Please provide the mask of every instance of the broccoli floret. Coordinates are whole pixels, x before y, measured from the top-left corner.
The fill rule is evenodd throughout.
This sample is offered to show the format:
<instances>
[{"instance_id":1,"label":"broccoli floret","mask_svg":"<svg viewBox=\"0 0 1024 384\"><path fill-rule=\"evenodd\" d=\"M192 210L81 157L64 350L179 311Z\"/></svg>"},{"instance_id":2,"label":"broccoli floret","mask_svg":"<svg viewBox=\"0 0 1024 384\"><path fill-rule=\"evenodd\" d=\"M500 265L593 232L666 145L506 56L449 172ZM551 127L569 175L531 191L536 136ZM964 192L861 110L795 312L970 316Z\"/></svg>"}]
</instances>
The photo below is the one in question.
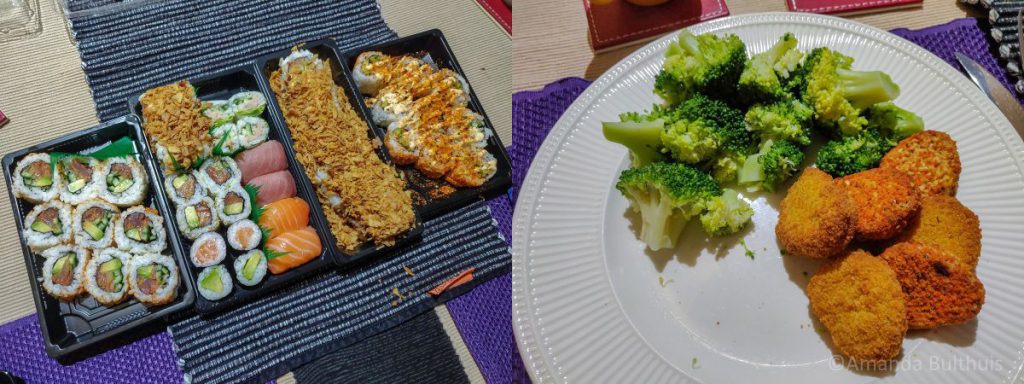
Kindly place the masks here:
<instances>
[{"instance_id":1,"label":"broccoli floret","mask_svg":"<svg viewBox=\"0 0 1024 384\"><path fill-rule=\"evenodd\" d=\"M658 162L623 171L615 187L630 201L631 208L640 214L642 223L640 239L652 250L674 248L681 233L690 219L703 212L711 199L722 195L722 190L709 175L693 167L682 164Z\"/></svg>"},{"instance_id":2,"label":"broccoli floret","mask_svg":"<svg viewBox=\"0 0 1024 384\"><path fill-rule=\"evenodd\" d=\"M845 176L877 167L884 155L896 145L897 141L882 135L876 128L864 128L858 135L838 138L827 142L819 149L817 160L817 167L822 170L836 177Z\"/></svg>"},{"instance_id":3,"label":"broccoli floret","mask_svg":"<svg viewBox=\"0 0 1024 384\"><path fill-rule=\"evenodd\" d=\"M661 142L671 155L673 159L689 164L696 164L708 159L717 152L719 146L722 142L721 132L714 123L703 119L694 120L679 120L667 126L661 132Z\"/></svg>"},{"instance_id":4,"label":"broccoli floret","mask_svg":"<svg viewBox=\"0 0 1024 384\"><path fill-rule=\"evenodd\" d=\"M755 132L761 136L762 140L788 140L801 145L810 145L810 127L813 116L813 111L799 100L786 100L768 104L757 104L749 108L745 116L745 120L751 131Z\"/></svg>"},{"instance_id":5,"label":"broccoli floret","mask_svg":"<svg viewBox=\"0 0 1024 384\"><path fill-rule=\"evenodd\" d=\"M769 140L762 143L759 152L747 158L738 174L738 183L751 191L761 190L772 191L780 184L790 178L796 171L804 159L804 155L800 148L791 142Z\"/></svg>"},{"instance_id":6,"label":"broccoli floret","mask_svg":"<svg viewBox=\"0 0 1024 384\"><path fill-rule=\"evenodd\" d=\"M884 102L872 106L868 109L866 114L869 126L878 129L882 135L898 141L924 129L924 124L922 119L914 113L899 107L890 102Z\"/></svg>"},{"instance_id":7,"label":"broccoli floret","mask_svg":"<svg viewBox=\"0 0 1024 384\"><path fill-rule=\"evenodd\" d=\"M746 57L744 42L734 35L718 36L710 34L695 35L684 29L675 43L670 44L666 52L666 58L661 70L655 79L654 92L670 104L675 104L685 100L696 92L715 95L728 94L733 89L743 68Z\"/></svg>"},{"instance_id":8,"label":"broccoli floret","mask_svg":"<svg viewBox=\"0 0 1024 384\"><path fill-rule=\"evenodd\" d=\"M738 197L738 192L731 189L724 189L723 194L710 200L707 205L707 211L700 216L700 221L706 233L711 236L720 236L729 235L738 232L749 222L753 212L748 203Z\"/></svg>"},{"instance_id":9,"label":"broccoli floret","mask_svg":"<svg viewBox=\"0 0 1024 384\"><path fill-rule=\"evenodd\" d=\"M808 60L810 67L805 69L804 88L801 92L804 102L814 110L816 123L836 133L848 136L857 134L867 123L867 119L861 115L862 111L872 105L894 99L899 95L899 88L888 75L880 71L855 71L850 69L853 59L849 57L825 48L816 48L812 53L814 60Z\"/></svg>"},{"instance_id":10,"label":"broccoli floret","mask_svg":"<svg viewBox=\"0 0 1024 384\"><path fill-rule=\"evenodd\" d=\"M602 130L605 138L610 141L621 144L629 149L632 167L640 166L665 159L661 153L662 143L661 138L664 127L664 120L645 121L602 122Z\"/></svg>"},{"instance_id":11,"label":"broccoli floret","mask_svg":"<svg viewBox=\"0 0 1024 384\"><path fill-rule=\"evenodd\" d=\"M795 71L803 57L803 53L796 49L797 39L790 33L786 33L767 51L752 56L750 60L746 62L745 67L738 81L738 93L750 101L764 101L780 99L786 97L788 93L785 86L791 73Z\"/></svg>"},{"instance_id":12,"label":"broccoli floret","mask_svg":"<svg viewBox=\"0 0 1024 384\"><path fill-rule=\"evenodd\" d=\"M671 114L671 109L668 109L658 104L654 104L650 111L638 112L629 112L621 113L619 116L621 122L649 122L659 120L674 120L674 118Z\"/></svg>"},{"instance_id":13,"label":"broccoli floret","mask_svg":"<svg viewBox=\"0 0 1024 384\"><path fill-rule=\"evenodd\" d=\"M719 142L718 151L707 160L707 165L716 181L722 183L734 181L738 168L746 157L756 150L756 137L746 129L742 112L719 100L710 98L700 94L696 94L676 108L672 113L675 119L701 120L712 123L717 129Z\"/></svg>"}]
</instances>

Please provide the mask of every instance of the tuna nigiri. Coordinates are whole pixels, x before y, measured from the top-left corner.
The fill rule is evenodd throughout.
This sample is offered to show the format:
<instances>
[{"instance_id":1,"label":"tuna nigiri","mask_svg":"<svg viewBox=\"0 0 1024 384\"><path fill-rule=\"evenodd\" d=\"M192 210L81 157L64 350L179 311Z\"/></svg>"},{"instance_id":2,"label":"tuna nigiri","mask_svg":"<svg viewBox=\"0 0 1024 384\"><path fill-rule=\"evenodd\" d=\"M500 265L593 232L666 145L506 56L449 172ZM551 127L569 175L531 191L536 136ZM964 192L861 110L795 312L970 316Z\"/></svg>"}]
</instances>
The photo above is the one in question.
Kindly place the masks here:
<instances>
[{"instance_id":1,"label":"tuna nigiri","mask_svg":"<svg viewBox=\"0 0 1024 384\"><path fill-rule=\"evenodd\" d=\"M282 144L274 139L263 143L258 146L240 153L236 156L235 160L242 175L241 181L243 185L257 177L279 171L287 168L287 163Z\"/></svg>"},{"instance_id":2,"label":"tuna nigiri","mask_svg":"<svg viewBox=\"0 0 1024 384\"><path fill-rule=\"evenodd\" d=\"M248 184L259 187L259 191L257 195L257 205L264 205L286 198L295 196L296 192L295 182L290 172L286 170L282 170L254 178Z\"/></svg>"},{"instance_id":3,"label":"tuna nigiri","mask_svg":"<svg viewBox=\"0 0 1024 384\"><path fill-rule=\"evenodd\" d=\"M308 226L309 220L309 205L302 199L297 197L293 197L279 200L265 206L263 212L258 221L259 225L269 230L268 238L273 238L286 232L302 228Z\"/></svg>"},{"instance_id":4,"label":"tuna nigiri","mask_svg":"<svg viewBox=\"0 0 1024 384\"><path fill-rule=\"evenodd\" d=\"M317 257L321 254L322 246L319 237L313 228L307 226L303 228L289 231L272 238L266 242L266 249L274 254L279 255L268 260L268 269L274 274L279 274L304 264Z\"/></svg>"}]
</instances>

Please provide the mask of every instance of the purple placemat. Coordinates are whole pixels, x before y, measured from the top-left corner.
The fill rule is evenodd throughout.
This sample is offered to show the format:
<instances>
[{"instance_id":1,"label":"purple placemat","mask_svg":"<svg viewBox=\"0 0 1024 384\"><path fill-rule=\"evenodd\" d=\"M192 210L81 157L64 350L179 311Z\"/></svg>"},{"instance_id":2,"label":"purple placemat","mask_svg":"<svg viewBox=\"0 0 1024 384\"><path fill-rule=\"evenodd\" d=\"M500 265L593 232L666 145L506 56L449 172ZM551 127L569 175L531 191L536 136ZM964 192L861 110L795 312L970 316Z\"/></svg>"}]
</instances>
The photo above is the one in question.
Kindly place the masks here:
<instances>
[{"instance_id":1,"label":"purple placemat","mask_svg":"<svg viewBox=\"0 0 1024 384\"><path fill-rule=\"evenodd\" d=\"M525 176L533 157L552 127L561 115L586 88L591 82L578 78L568 78L549 84L539 91L524 91L513 94L513 143L510 153L513 158L514 191L517 191ZM949 23L918 30L896 29L891 32L919 45L935 54L959 70L960 66L955 59L954 53L961 52L974 59L999 78L1006 88L1013 89L1005 71L992 52L992 43L978 25L977 18L955 19ZM530 381L518 351L514 349L512 359L512 382L525 383ZM1018 99L1024 101L1019 94Z\"/></svg>"}]
</instances>

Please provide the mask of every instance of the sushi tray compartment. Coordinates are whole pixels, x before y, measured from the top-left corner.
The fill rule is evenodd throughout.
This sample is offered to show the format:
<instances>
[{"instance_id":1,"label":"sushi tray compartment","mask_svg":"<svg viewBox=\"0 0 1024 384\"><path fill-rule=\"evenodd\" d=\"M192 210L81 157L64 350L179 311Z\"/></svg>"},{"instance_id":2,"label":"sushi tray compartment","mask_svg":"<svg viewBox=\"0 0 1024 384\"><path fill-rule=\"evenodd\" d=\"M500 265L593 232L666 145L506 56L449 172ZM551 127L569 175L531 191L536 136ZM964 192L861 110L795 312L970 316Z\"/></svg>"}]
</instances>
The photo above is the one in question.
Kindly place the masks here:
<instances>
[{"instance_id":1,"label":"sushi tray compartment","mask_svg":"<svg viewBox=\"0 0 1024 384\"><path fill-rule=\"evenodd\" d=\"M435 70L451 70L459 75L463 90L468 89L465 107L482 117L483 129L486 134L486 151L496 160L496 172L479 186L454 186L446 181L447 177L429 178L414 165L402 165L398 167L404 173L411 186L419 193L418 204L425 221L483 198L489 198L503 194L510 188L512 179L511 171L512 167L507 153L487 115L467 79L443 33L437 29L433 29L382 43L355 48L341 53L342 69L351 89L359 89L360 81L354 74L354 68L361 54L376 51L392 57L409 56L420 59L434 67ZM371 127L383 142L387 142L386 132L389 128L375 124L373 118L375 114L367 102L373 98L364 91L354 93L354 102L362 112Z\"/></svg>"},{"instance_id":2,"label":"sushi tray compartment","mask_svg":"<svg viewBox=\"0 0 1024 384\"><path fill-rule=\"evenodd\" d=\"M422 232L422 212L414 206L415 222L411 229L396 239L392 246L377 246L367 242L353 252L347 252L339 248L335 248L338 255L334 262L338 267L351 266L367 262L379 256L387 255L409 244L420 240ZM356 103L357 94L345 77L338 50L334 41L329 39L324 39L300 44L301 49L307 50L321 58L329 61L334 82L346 95L353 108L367 124L367 138L380 140L380 134L370 127L366 116ZM290 48L260 57L256 62L263 88L267 90L268 99L267 108L274 110L271 117L277 120L274 125L280 128L289 158L296 159L296 151L283 112L270 86L269 80L272 73L280 68L280 60L287 57L293 52ZM313 184L302 170L302 164L296 163L301 181L311 192L311 205L316 213L323 217L323 207L317 199ZM383 146L377 146L376 154L386 163L391 164L392 160ZM327 224L325 234L329 241L324 244L335 244L335 238Z\"/></svg>"},{"instance_id":3,"label":"sushi tray compartment","mask_svg":"<svg viewBox=\"0 0 1024 384\"><path fill-rule=\"evenodd\" d=\"M223 223L211 232L219 235L221 241L207 241L202 237L192 240L183 233L177 210L179 205L169 197L174 183L166 180L176 175L165 175L162 170L155 172L159 194L166 202L171 211L168 228L171 232L170 242L175 243L183 252L185 262L184 275L196 288L195 310L201 314L209 314L221 311L267 295L285 286L296 282L322 269L333 265L337 256L333 238L320 211L316 196L294 156L280 119L273 115L273 109L268 106L256 115L269 125L266 142L258 146L273 144L279 154L283 150L287 167L274 173L289 175L294 182L294 196L308 203L308 225L316 234L322 247L320 256L279 274L265 269L254 285L242 285L239 276L246 260L239 261L239 257L249 257L248 251L230 246L232 234L228 232L229 225ZM259 81L256 66L247 65L202 78L189 79L201 101L228 100L234 95L244 92L259 92L268 101L273 97L268 89ZM224 266L216 274L227 273L230 279L221 281L220 292L227 291L225 295L219 298L214 295L207 297L207 284L217 285L216 278L201 274L207 266L197 266L193 259L198 250L205 247L195 245L196 241L217 245L216 253L224 252L223 258L212 266ZM146 134L141 99L144 94L129 99L130 110L142 121L145 152L151 154L151 142ZM249 150L239 150L232 158L239 159ZM193 174L205 172L200 167ZM215 201L218 197L211 193L210 198ZM247 200L251 207L259 204ZM160 161L155 160L154 164L159 167ZM261 245L268 240L262 238ZM284 200L294 201L293 197Z\"/></svg>"},{"instance_id":4,"label":"sushi tray compartment","mask_svg":"<svg viewBox=\"0 0 1024 384\"><path fill-rule=\"evenodd\" d=\"M152 164L142 146L143 140L136 118L129 116L115 119L97 126L8 154L3 159L4 178L7 184L37 313L47 354L58 359L78 357L91 346L102 343L175 313L192 307L194 298L192 281L182 278L189 266L178 243L168 242L158 247L160 235L151 218L135 221L144 223L148 244L154 247L146 251L120 252L113 244L84 249L85 241L76 240L77 245L70 246L71 239L90 234L98 228L93 223L103 223L100 241L129 243L114 227L129 226L115 217L142 217L129 212L129 206L143 205L152 209L146 214L167 218L173 215L156 193L158 184ZM120 149L134 148L135 156L109 158L109 162L84 160L78 164L89 164L88 176L77 180L86 180L77 197L59 195L52 188L65 192L73 182L64 186L62 166L48 169L44 165L33 171L26 171L41 162L49 164L49 152L93 154L98 147L118 141ZM147 304L140 303L131 291L140 289L133 282L153 283L130 271L135 260L143 263L143 253L147 260L159 259L164 266L154 292L162 296L146 296ZM104 177L114 170L114 163L129 164L113 172L130 172L130 183L122 184L123 189L111 184L107 191L119 194L104 196L102 186L126 180ZM114 207L112 216L102 209L104 221L87 221L80 227L79 218L90 213L86 205ZM93 261L97 260L96 279L87 277ZM70 201L90 195L95 192L96 200ZM145 172L144 184L137 184L139 172ZM164 224L163 239L172 235ZM67 157L59 164L70 164L75 158ZM84 215L80 217L74 210L83 206ZM38 172L36 177L25 176L25 172ZM96 297L103 297L107 304L102 304ZM69 224L66 220L71 215L75 217ZM117 200L118 206L105 202ZM115 253L119 255L116 262L112 261Z\"/></svg>"}]
</instances>

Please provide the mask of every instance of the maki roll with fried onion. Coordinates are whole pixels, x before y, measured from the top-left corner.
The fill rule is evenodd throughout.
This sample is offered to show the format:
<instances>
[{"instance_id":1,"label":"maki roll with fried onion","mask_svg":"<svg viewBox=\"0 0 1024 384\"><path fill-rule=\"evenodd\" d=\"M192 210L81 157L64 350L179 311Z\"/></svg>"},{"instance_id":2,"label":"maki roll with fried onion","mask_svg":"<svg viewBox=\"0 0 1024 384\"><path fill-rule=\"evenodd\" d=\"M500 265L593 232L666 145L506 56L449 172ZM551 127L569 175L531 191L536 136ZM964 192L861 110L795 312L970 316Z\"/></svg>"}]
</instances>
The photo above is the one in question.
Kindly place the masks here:
<instances>
[{"instance_id":1,"label":"maki roll with fried onion","mask_svg":"<svg viewBox=\"0 0 1024 384\"><path fill-rule=\"evenodd\" d=\"M114 225L118 217L119 209L111 203L97 199L93 199L80 204L74 211L73 219L74 237L76 245L91 248L107 248L112 246L114 234Z\"/></svg>"},{"instance_id":2,"label":"maki roll with fried onion","mask_svg":"<svg viewBox=\"0 0 1024 384\"><path fill-rule=\"evenodd\" d=\"M85 291L83 282L87 260L89 259L89 251L83 247L66 245L46 249L41 255L46 259L42 267L43 277L42 284L45 291L53 297L67 301L72 300Z\"/></svg>"},{"instance_id":3,"label":"maki roll with fried onion","mask_svg":"<svg viewBox=\"0 0 1024 384\"><path fill-rule=\"evenodd\" d=\"M131 254L115 249L104 249L89 260L85 272L85 288L92 297L101 304L109 306L119 304L127 298L129 290L129 265Z\"/></svg>"},{"instance_id":4,"label":"maki roll with fried onion","mask_svg":"<svg viewBox=\"0 0 1024 384\"><path fill-rule=\"evenodd\" d=\"M169 199L174 202L176 206L195 204L199 202L202 198L206 196L206 191L202 184L199 182L198 173L194 171L172 175L165 179L165 189Z\"/></svg>"},{"instance_id":5,"label":"maki roll with fried onion","mask_svg":"<svg viewBox=\"0 0 1024 384\"><path fill-rule=\"evenodd\" d=\"M69 204L75 205L98 196L98 191L99 161L89 157L72 156L61 159L58 165L63 184L63 187L60 191L60 199Z\"/></svg>"},{"instance_id":6,"label":"maki roll with fried onion","mask_svg":"<svg viewBox=\"0 0 1024 384\"><path fill-rule=\"evenodd\" d=\"M111 158L100 163L100 182L98 188L100 197L105 200L121 207L128 207L142 203L148 190L148 180L142 165L134 158L128 157L124 158Z\"/></svg>"},{"instance_id":7,"label":"maki roll with fried onion","mask_svg":"<svg viewBox=\"0 0 1024 384\"><path fill-rule=\"evenodd\" d=\"M214 231L219 227L220 223L213 200L208 197L203 197L196 203L192 204L178 205L176 209L176 222L181 233L186 237L193 240L205 233Z\"/></svg>"},{"instance_id":8,"label":"maki roll with fried onion","mask_svg":"<svg viewBox=\"0 0 1024 384\"><path fill-rule=\"evenodd\" d=\"M23 232L26 242L33 252L39 252L47 248L62 244L70 243L72 234L72 208L58 200L54 200L34 207L24 219L25 228Z\"/></svg>"},{"instance_id":9,"label":"maki roll with fried onion","mask_svg":"<svg viewBox=\"0 0 1024 384\"><path fill-rule=\"evenodd\" d=\"M176 264L170 257L156 254L140 254L131 258L128 271L130 291L137 300L148 305L161 305L169 303L175 299L179 282L179 276Z\"/></svg>"},{"instance_id":10,"label":"maki roll with fried onion","mask_svg":"<svg viewBox=\"0 0 1024 384\"><path fill-rule=\"evenodd\" d=\"M55 168L51 166L49 153L34 153L26 156L17 163L13 175L13 189L15 196L35 204L38 204L56 199L63 185L63 179L55 174Z\"/></svg>"},{"instance_id":11,"label":"maki roll with fried onion","mask_svg":"<svg viewBox=\"0 0 1024 384\"><path fill-rule=\"evenodd\" d=\"M142 206L136 206L128 209L121 214L115 225L115 241L119 249L134 253L161 253L166 247L166 233L163 219L155 209Z\"/></svg>"}]
</instances>

